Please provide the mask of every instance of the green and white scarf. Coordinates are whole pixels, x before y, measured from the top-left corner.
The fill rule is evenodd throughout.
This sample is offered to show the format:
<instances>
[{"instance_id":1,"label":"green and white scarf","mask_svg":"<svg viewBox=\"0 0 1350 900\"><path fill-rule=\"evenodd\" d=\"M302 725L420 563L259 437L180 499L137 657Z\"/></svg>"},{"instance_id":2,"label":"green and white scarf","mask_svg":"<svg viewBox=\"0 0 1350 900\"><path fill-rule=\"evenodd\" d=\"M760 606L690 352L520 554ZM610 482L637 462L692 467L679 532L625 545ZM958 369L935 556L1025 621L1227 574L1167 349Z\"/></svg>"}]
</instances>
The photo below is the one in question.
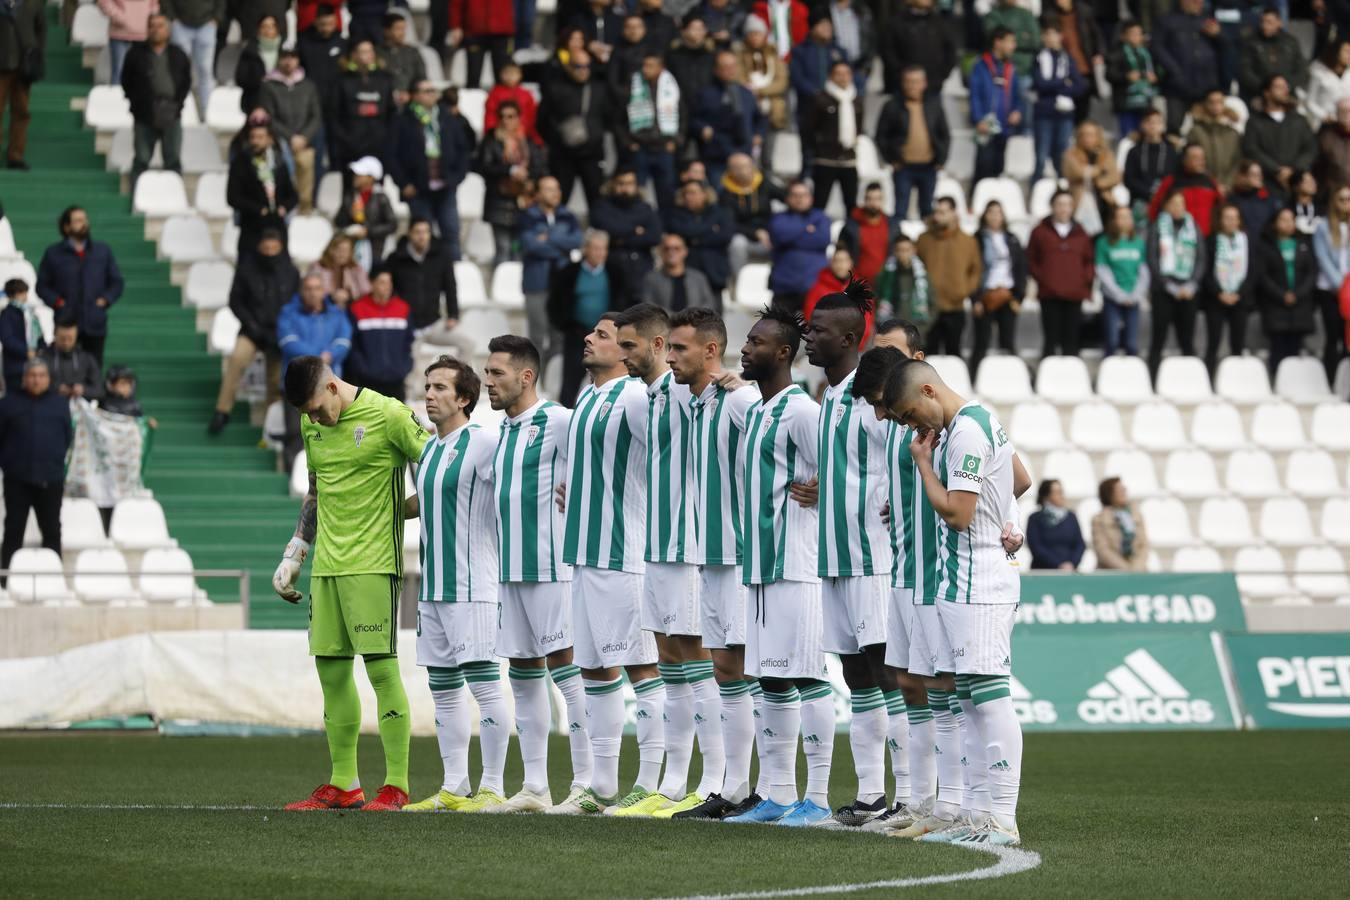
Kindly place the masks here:
<instances>
[{"instance_id":1,"label":"green and white scarf","mask_svg":"<svg viewBox=\"0 0 1350 900\"><path fill-rule=\"evenodd\" d=\"M1149 50L1143 47L1137 48L1126 45L1122 48L1129 71L1137 71L1141 73L1140 79L1128 83L1124 105L1127 110L1142 110L1150 107L1157 88L1144 76L1155 71Z\"/></svg>"},{"instance_id":2,"label":"green and white scarf","mask_svg":"<svg viewBox=\"0 0 1350 900\"><path fill-rule=\"evenodd\" d=\"M911 270L914 280L914 294L910 300L908 313L910 318L923 322L929 321L931 311L931 291L924 264L916 254L911 263Z\"/></svg>"},{"instance_id":3,"label":"green and white scarf","mask_svg":"<svg viewBox=\"0 0 1350 900\"><path fill-rule=\"evenodd\" d=\"M647 130L656 125L661 135L675 138L679 129L680 89L674 77L669 71L663 70L657 78L655 98L641 72L635 72L632 78L627 111L630 132L636 133Z\"/></svg>"},{"instance_id":4,"label":"green and white scarf","mask_svg":"<svg viewBox=\"0 0 1350 900\"><path fill-rule=\"evenodd\" d=\"M439 159L441 155L441 139L439 129L439 120L433 109L428 109L420 104L413 102L408 106L423 128L425 154L428 159Z\"/></svg>"},{"instance_id":5,"label":"green and white scarf","mask_svg":"<svg viewBox=\"0 0 1350 900\"><path fill-rule=\"evenodd\" d=\"M1231 237L1221 233L1216 236L1215 249L1214 272L1216 283L1222 293L1238 293L1247 278L1249 262L1247 236L1243 231L1239 231Z\"/></svg>"},{"instance_id":6,"label":"green and white scarf","mask_svg":"<svg viewBox=\"0 0 1350 900\"><path fill-rule=\"evenodd\" d=\"M276 190L275 179L275 168L276 162L275 151L270 148L263 154L253 156L253 163L255 171L268 199L269 206L274 206Z\"/></svg>"},{"instance_id":7,"label":"green and white scarf","mask_svg":"<svg viewBox=\"0 0 1350 900\"><path fill-rule=\"evenodd\" d=\"M1194 219L1190 214L1186 214L1178 231L1170 214L1162 213L1155 222L1158 233L1159 263L1162 275L1177 281L1190 281L1194 275L1197 256L1198 234Z\"/></svg>"}]
</instances>

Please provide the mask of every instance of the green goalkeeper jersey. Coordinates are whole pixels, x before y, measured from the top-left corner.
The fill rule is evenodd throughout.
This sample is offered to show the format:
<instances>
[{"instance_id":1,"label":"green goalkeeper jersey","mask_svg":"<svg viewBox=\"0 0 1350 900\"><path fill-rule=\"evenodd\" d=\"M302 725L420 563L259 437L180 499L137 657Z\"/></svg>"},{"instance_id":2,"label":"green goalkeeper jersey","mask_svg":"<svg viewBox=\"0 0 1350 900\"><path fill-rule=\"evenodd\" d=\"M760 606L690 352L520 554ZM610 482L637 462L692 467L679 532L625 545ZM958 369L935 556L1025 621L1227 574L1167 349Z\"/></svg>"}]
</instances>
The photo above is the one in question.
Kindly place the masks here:
<instances>
[{"instance_id":1,"label":"green goalkeeper jersey","mask_svg":"<svg viewBox=\"0 0 1350 900\"><path fill-rule=\"evenodd\" d=\"M318 519L311 575L316 576L340 576L370 574L402 574L404 514L405 465L418 460L429 437L410 407L364 388L332 427L323 426L304 416L301 430L309 470L317 484Z\"/></svg>"}]
</instances>

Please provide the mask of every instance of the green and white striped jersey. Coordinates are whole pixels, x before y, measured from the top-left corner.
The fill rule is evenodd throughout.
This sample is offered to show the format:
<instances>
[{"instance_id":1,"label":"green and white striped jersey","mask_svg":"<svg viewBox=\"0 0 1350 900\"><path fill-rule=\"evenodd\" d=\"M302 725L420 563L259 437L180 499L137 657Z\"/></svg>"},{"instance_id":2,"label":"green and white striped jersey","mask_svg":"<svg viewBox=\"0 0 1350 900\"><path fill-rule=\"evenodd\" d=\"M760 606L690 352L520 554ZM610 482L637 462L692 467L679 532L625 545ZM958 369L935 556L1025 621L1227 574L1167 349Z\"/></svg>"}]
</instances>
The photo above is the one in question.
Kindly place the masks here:
<instances>
[{"instance_id":1,"label":"green and white striped jersey","mask_svg":"<svg viewBox=\"0 0 1350 900\"><path fill-rule=\"evenodd\" d=\"M566 477L566 442L571 410L552 402L541 400L517 416L503 420L494 461L497 513L496 518L501 564L500 577L502 582L555 582L571 580L572 570L563 560L564 517L556 506L555 489Z\"/></svg>"},{"instance_id":2,"label":"green and white striped jersey","mask_svg":"<svg viewBox=\"0 0 1350 900\"><path fill-rule=\"evenodd\" d=\"M747 411L760 397L757 387L746 386L731 392L712 382L692 402L693 429L692 454L697 497L695 505L697 532L697 542L692 561L699 565L742 565L743 450Z\"/></svg>"},{"instance_id":3,"label":"green and white striped jersey","mask_svg":"<svg viewBox=\"0 0 1350 900\"><path fill-rule=\"evenodd\" d=\"M890 541L880 512L886 501L888 473L886 463L887 423L877 419L872 405L852 394L856 370L838 383L825 389L819 424L819 573L821 577L855 577L890 573L892 564Z\"/></svg>"},{"instance_id":4,"label":"green and white striped jersey","mask_svg":"<svg viewBox=\"0 0 1350 900\"><path fill-rule=\"evenodd\" d=\"M756 402L747 413L743 485L745 493L742 578L744 584L768 584L783 580L818 583L818 506L804 508L788 496L790 483L810 481L817 473L819 405L802 389L792 384L773 397Z\"/></svg>"},{"instance_id":5,"label":"green and white striped jersey","mask_svg":"<svg viewBox=\"0 0 1350 900\"><path fill-rule=\"evenodd\" d=\"M955 531L940 519L937 533L940 544L938 599L955 602L986 604L1014 604L1020 601L1020 577L1018 560L1003 549L1002 533L1005 523L1016 519L1016 507L1013 492L1013 448L1003 428L991 412L978 403L969 402L959 410L941 436L936 451L938 462L936 471L948 491L966 491L978 494L974 518L965 532Z\"/></svg>"},{"instance_id":6,"label":"green and white striped jersey","mask_svg":"<svg viewBox=\"0 0 1350 900\"><path fill-rule=\"evenodd\" d=\"M564 559L565 563L643 574L645 570L646 444L647 395L645 383L635 377L619 377L599 386L587 385L580 393L569 424L567 451L568 470Z\"/></svg>"},{"instance_id":7,"label":"green and white striped jersey","mask_svg":"<svg viewBox=\"0 0 1350 900\"><path fill-rule=\"evenodd\" d=\"M890 422L887 450L891 509L890 526L892 550L895 557L892 575L892 586L913 589L915 604L932 605L936 600L938 555L937 526L938 518L929 501L917 468L910 451L910 445L916 433L912 428Z\"/></svg>"},{"instance_id":8,"label":"green and white striped jersey","mask_svg":"<svg viewBox=\"0 0 1350 900\"><path fill-rule=\"evenodd\" d=\"M415 478L421 528L420 556L422 577L419 600L454 602L497 602L498 578L498 551L493 519L493 459L498 439L477 425L465 425L442 438L434 438L424 447Z\"/></svg>"},{"instance_id":9,"label":"green and white striped jersey","mask_svg":"<svg viewBox=\"0 0 1350 900\"><path fill-rule=\"evenodd\" d=\"M696 540L691 455L691 393L687 386L675 382L673 372L668 371L647 386L648 407L647 422L647 491L646 514L647 537L644 557L647 562L670 563L691 563Z\"/></svg>"}]
</instances>

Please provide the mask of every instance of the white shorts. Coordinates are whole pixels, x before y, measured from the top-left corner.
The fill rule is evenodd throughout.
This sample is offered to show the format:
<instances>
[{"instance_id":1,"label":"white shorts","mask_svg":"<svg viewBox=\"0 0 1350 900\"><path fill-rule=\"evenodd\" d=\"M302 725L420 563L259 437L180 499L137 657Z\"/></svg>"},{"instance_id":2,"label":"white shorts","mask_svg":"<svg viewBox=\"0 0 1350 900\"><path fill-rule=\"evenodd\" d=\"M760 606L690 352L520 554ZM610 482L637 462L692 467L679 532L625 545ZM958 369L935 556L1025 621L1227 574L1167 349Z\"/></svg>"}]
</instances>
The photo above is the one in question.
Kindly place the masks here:
<instances>
[{"instance_id":1,"label":"white shorts","mask_svg":"<svg viewBox=\"0 0 1350 900\"><path fill-rule=\"evenodd\" d=\"M949 673L954 671L951 650L947 635L939 618L937 604L915 604L917 630L922 632L926 664L921 672L915 667L919 664L915 657L913 642L911 648L911 671L915 674L933 676L939 673Z\"/></svg>"},{"instance_id":2,"label":"white shorts","mask_svg":"<svg viewBox=\"0 0 1350 900\"><path fill-rule=\"evenodd\" d=\"M916 627L914 621L913 588L892 587L889 593L890 602L887 614L885 664L890 667L908 670L910 667L911 633Z\"/></svg>"},{"instance_id":3,"label":"white shorts","mask_svg":"<svg viewBox=\"0 0 1350 900\"><path fill-rule=\"evenodd\" d=\"M746 642L746 586L742 584L740 567L733 565L707 565L699 567L700 589L700 625L703 647L709 649L725 649L735 646L744 646Z\"/></svg>"},{"instance_id":4,"label":"white shorts","mask_svg":"<svg viewBox=\"0 0 1350 900\"><path fill-rule=\"evenodd\" d=\"M1011 635L1018 604L966 604L939 600L937 604L939 618L949 640L955 673L965 675L1011 675Z\"/></svg>"},{"instance_id":5,"label":"white shorts","mask_svg":"<svg viewBox=\"0 0 1350 900\"><path fill-rule=\"evenodd\" d=\"M745 670L747 675L763 678L804 678L824 680L828 677L821 643L823 626L819 583L780 581L769 585L748 585L747 636L745 655Z\"/></svg>"},{"instance_id":6,"label":"white shorts","mask_svg":"<svg viewBox=\"0 0 1350 900\"><path fill-rule=\"evenodd\" d=\"M664 635L699 636L699 624L699 595L700 587L698 567L682 563L657 563L647 562L641 611L642 629Z\"/></svg>"},{"instance_id":7,"label":"white shorts","mask_svg":"<svg viewBox=\"0 0 1350 900\"><path fill-rule=\"evenodd\" d=\"M571 592L570 582L504 582L499 585L500 614L496 648L498 656L511 659L536 659L573 646Z\"/></svg>"},{"instance_id":8,"label":"white shorts","mask_svg":"<svg viewBox=\"0 0 1350 900\"><path fill-rule=\"evenodd\" d=\"M441 602L419 601L417 605L417 665L429 667L452 668L469 662L496 661L495 651L498 625L498 604L482 602Z\"/></svg>"},{"instance_id":9,"label":"white shorts","mask_svg":"<svg viewBox=\"0 0 1350 900\"><path fill-rule=\"evenodd\" d=\"M657 650L653 634L640 628L640 610L644 579L642 575L587 566L575 566L571 591L574 629L574 663L585 670L632 665L653 664L657 662Z\"/></svg>"},{"instance_id":10,"label":"white shorts","mask_svg":"<svg viewBox=\"0 0 1350 900\"><path fill-rule=\"evenodd\" d=\"M824 629L822 644L824 651L837 654L859 654L864 647L885 643L887 612L890 591L888 574L851 577L826 577L822 579L821 589Z\"/></svg>"}]
</instances>

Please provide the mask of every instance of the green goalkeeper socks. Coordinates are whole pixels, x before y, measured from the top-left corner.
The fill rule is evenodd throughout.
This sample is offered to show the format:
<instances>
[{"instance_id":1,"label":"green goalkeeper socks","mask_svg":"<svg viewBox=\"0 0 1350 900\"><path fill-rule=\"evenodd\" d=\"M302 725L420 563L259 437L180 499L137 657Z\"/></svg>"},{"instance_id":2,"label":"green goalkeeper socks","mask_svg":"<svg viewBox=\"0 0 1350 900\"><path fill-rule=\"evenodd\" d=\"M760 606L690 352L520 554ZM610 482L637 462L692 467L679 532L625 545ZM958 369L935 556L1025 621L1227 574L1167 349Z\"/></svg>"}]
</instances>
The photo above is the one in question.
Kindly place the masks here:
<instances>
[{"instance_id":1,"label":"green goalkeeper socks","mask_svg":"<svg viewBox=\"0 0 1350 900\"><path fill-rule=\"evenodd\" d=\"M324 696L324 720L332 767L330 783L344 791L352 790L359 784L357 762L357 746L361 720L360 702L353 674L353 662L352 658L316 657L315 661Z\"/></svg>"},{"instance_id":2,"label":"green goalkeeper socks","mask_svg":"<svg viewBox=\"0 0 1350 900\"><path fill-rule=\"evenodd\" d=\"M409 704L402 681L397 656L365 657L365 665L368 677L376 695L379 718L378 725L385 756L386 770L385 783L399 788L406 792L409 788L408 767L411 724Z\"/></svg>"}]
</instances>

